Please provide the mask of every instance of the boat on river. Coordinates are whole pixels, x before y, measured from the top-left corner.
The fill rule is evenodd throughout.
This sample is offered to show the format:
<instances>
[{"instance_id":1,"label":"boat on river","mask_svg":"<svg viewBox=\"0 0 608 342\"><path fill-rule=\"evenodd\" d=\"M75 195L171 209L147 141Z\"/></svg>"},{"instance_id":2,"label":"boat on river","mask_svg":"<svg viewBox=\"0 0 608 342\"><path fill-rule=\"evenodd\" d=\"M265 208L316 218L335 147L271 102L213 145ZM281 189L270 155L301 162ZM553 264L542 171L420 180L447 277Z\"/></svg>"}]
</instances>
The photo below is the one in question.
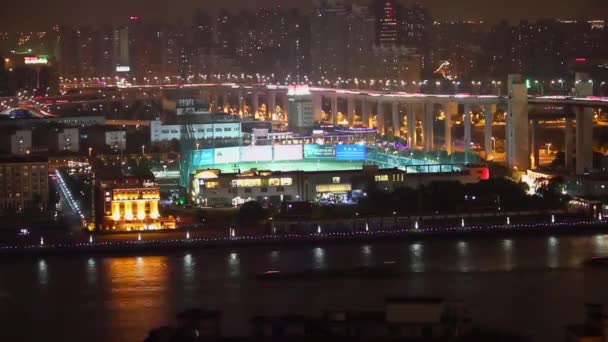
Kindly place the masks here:
<instances>
[{"instance_id":1,"label":"boat on river","mask_svg":"<svg viewBox=\"0 0 608 342\"><path fill-rule=\"evenodd\" d=\"M595 256L587 260L586 264L587 266L596 267L608 267L608 256Z\"/></svg>"},{"instance_id":2,"label":"boat on river","mask_svg":"<svg viewBox=\"0 0 608 342\"><path fill-rule=\"evenodd\" d=\"M394 262L389 262L378 266L357 266L353 268L319 269L309 269L302 271L283 271L271 270L255 275L258 280L308 280L340 278L382 279L391 278L397 278L401 276L401 273Z\"/></svg>"}]
</instances>

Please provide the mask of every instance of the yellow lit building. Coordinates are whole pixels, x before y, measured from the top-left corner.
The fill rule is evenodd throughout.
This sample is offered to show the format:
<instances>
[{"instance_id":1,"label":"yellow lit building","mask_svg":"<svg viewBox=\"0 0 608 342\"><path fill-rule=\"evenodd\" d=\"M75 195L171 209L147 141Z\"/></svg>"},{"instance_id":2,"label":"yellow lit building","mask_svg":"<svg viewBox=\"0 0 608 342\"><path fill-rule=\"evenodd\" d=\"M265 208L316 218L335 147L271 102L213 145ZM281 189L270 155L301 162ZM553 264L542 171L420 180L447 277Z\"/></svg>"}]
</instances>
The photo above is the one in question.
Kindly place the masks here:
<instances>
[{"instance_id":1,"label":"yellow lit building","mask_svg":"<svg viewBox=\"0 0 608 342\"><path fill-rule=\"evenodd\" d=\"M98 183L99 187L98 198L96 202L102 204L97 208L97 228L101 230L132 231L149 230L176 229L176 223L173 217L162 217L159 212L160 192L160 188L155 182L148 180L140 180L133 178L125 178L121 180L103 180Z\"/></svg>"}]
</instances>

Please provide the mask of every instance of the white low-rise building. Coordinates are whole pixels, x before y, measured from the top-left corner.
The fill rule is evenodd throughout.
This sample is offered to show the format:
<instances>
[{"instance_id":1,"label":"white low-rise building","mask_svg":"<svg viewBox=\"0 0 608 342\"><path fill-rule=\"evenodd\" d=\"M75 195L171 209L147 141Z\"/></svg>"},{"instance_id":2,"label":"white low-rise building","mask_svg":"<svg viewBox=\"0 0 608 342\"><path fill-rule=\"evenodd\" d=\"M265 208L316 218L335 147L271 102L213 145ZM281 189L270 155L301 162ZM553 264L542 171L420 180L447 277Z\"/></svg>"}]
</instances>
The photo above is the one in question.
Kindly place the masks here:
<instances>
[{"instance_id":1,"label":"white low-rise building","mask_svg":"<svg viewBox=\"0 0 608 342\"><path fill-rule=\"evenodd\" d=\"M24 155L29 154L32 148L32 130L18 130L13 134L11 136L11 154L16 155Z\"/></svg>"},{"instance_id":2,"label":"white low-rise building","mask_svg":"<svg viewBox=\"0 0 608 342\"><path fill-rule=\"evenodd\" d=\"M80 148L80 142L79 144L80 137L78 128L67 128L57 134L58 144L58 150L68 152L78 152Z\"/></svg>"},{"instance_id":3,"label":"white low-rise building","mask_svg":"<svg viewBox=\"0 0 608 342\"><path fill-rule=\"evenodd\" d=\"M126 150L126 131L105 131L105 144L111 148L116 151L122 151Z\"/></svg>"},{"instance_id":4,"label":"white low-rise building","mask_svg":"<svg viewBox=\"0 0 608 342\"><path fill-rule=\"evenodd\" d=\"M186 138L190 138L199 140L218 139L238 139L242 138L242 126L240 121L217 121L202 123L196 123L186 124L182 123L176 124L164 124L159 120L153 120L150 125L151 133L151 142L153 143L170 141L174 139L180 140Z\"/></svg>"}]
</instances>

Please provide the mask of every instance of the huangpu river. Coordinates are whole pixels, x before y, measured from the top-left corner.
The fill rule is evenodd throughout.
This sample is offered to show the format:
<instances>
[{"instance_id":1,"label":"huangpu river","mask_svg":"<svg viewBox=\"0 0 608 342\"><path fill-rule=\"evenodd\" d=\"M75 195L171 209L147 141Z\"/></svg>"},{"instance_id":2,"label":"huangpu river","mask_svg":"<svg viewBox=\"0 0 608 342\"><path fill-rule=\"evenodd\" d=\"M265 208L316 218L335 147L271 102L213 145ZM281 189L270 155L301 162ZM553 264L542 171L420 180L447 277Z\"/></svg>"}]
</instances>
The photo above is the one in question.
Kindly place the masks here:
<instances>
[{"instance_id":1,"label":"huangpu river","mask_svg":"<svg viewBox=\"0 0 608 342\"><path fill-rule=\"evenodd\" d=\"M182 252L135 256L62 256L10 258L0 259L0 341L142 341L152 327L173 323L176 312L192 307L223 310L223 335L240 336L249 334L250 316L290 313L320 315L323 310L381 310L386 295L435 296L464 301L470 310L475 324L523 334L537 341L557 341L563 339L565 325L584 321L584 302L608 302L608 269L589 269L581 264L593 255L608 255L608 234L582 236L542 236L442 238L417 241L390 241L335 243L320 244L186 250ZM339 268L379 264L393 260L405 274L399 279L259 281L254 275L269 270L295 271L316 268Z\"/></svg>"}]
</instances>

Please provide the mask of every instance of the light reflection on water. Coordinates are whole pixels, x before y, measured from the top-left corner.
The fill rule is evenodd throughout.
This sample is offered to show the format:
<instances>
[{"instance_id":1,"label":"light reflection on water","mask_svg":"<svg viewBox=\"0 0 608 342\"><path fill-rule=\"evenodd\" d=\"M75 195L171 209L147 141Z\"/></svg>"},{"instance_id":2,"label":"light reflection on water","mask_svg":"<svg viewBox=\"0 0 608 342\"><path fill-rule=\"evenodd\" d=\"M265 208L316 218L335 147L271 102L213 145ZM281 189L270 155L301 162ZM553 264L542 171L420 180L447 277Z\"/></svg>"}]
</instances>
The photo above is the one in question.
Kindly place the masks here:
<instances>
[{"instance_id":1,"label":"light reflection on water","mask_svg":"<svg viewBox=\"0 0 608 342\"><path fill-rule=\"evenodd\" d=\"M16 306L0 307L0 314L30 308L37 311L37 299L44 298L49 317L33 340L44 339L44 332L78 317L87 317L73 326L75 330L91 336L90 342L113 340L142 340L149 328L173 322L174 313L190 306L210 307L238 311L241 316L225 325L243 334L248 333L247 321L241 317L264 313L270 302L284 313L288 310L316 312L336 306L356 309L357 298L366 296L381 306L386 294L435 294L463 300L475 311L474 321L504 328L528 329L531 335L547 337L540 340L555 340L563 335L553 331L544 331L548 326L557 327L582 320L583 302L597 299L605 292L603 284L608 283L608 271L583 269L581 262L594 255L608 255L608 235L591 236L561 236L501 238L435 239L419 241L373 242L316 246L281 246L281 250L265 247L254 247L225 250L192 251L185 254L127 257L103 256L75 258L75 263L59 258L32 259L24 264L0 263L0 293L8 293L15 298ZM314 268L337 268L376 264L389 259L405 266L406 275L399 279L388 281L376 280L346 281L342 280L263 282L256 280L254 275L270 269L299 270ZM558 300L551 299L561 293L571 293ZM518 319L503 321L504 314ZM6 326L14 330L10 316ZM59 303L52 298L70 298ZM102 331L98 336L87 331ZM536 324L518 324L519 320ZM320 288L328 294L321 297ZM538 310L547 310L546 316ZM31 283L32 287L22 286Z\"/></svg>"},{"instance_id":2,"label":"light reflection on water","mask_svg":"<svg viewBox=\"0 0 608 342\"><path fill-rule=\"evenodd\" d=\"M608 255L608 235L596 235L594 239L595 245L594 252L599 255Z\"/></svg>"},{"instance_id":3,"label":"light reflection on water","mask_svg":"<svg viewBox=\"0 0 608 342\"><path fill-rule=\"evenodd\" d=\"M502 247L504 255L505 260L504 261L504 268L502 269L509 271L513 269L516 266L513 260L513 241L510 239L506 239L502 240Z\"/></svg>"},{"instance_id":4,"label":"light reflection on water","mask_svg":"<svg viewBox=\"0 0 608 342\"><path fill-rule=\"evenodd\" d=\"M325 257L325 252L324 248L320 247L317 247L312 250L313 260L313 268L318 269L323 269L327 267Z\"/></svg>"},{"instance_id":5,"label":"light reflection on water","mask_svg":"<svg viewBox=\"0 0 608 342\"><path fill-rule=\"evenodd\" d=\"M556 237L552 236L550 236L547 241L548 246L547 247L547 251L548 267L551 268L558 268L560 265L559 241Z\"/></svg>"},{"instance_id":6,"label":"light reflection on water","mask_svg":"<svg viewBox=\"0 0 608 342\"><path fill-rule=\"evenodd\" d=\"M93 286L97 285L98 275L97 263L95 259L91 257L89 257L87 261L87 281L89 285L89 286Z\"/></svg>"},{"instance_id":7,"label":"light reflection on water","mask_svg":"<svg viewBox=\"0 0 608 342\"><path fill-rule=\"evenodd\" d=\"M238 254L235 252L231 252L228 257L228 263L229 277L232 278L236 278L240 277L241 273L240 266L240 260Z\"/></svg>"},{"instance_id":8,"label":"light reflection on water","mask_svg":"<svg viewBox=\"0 0 608 342\"><path fill-rule=\"evenodd\" d=\"M460 241L457 243L458 257L458 267L459 271L466 272L471 271L473 268L471 261L468 242L464 241Z\"/></svg>"},{"instance_id":9,"label":"light reflection on water","mask_svg":"<svg viewBox=\"0 0 608 342\"><path fill-rule=\"evenodd\" d=\"M126 328L133 324L160 324L164 315L163 311L169 307L167 292L173 290L169 284L168 259L167 255L166 256L118 257L104 259L106 275L104 277L105 283L102 287L109 299L105 302L106 308L109 312L108 318L110 325L119 328Z\"/></svg>"},{"instance_id":10,"label":"light reflection on water","mask_svg":"<svg viewBox=\"0 0 608 342\"><path fill-rule=\"evenodd\" d=\"M423 245L420 243L414 243L409 246L409 258L411 261L410 267L413 272L425 272L425 266L423 256Z\"/></svg>"},{"instance_id":11,"label":"light reflection on water","mask_svg":"<svg viewBox=\"0 0 608 342\"><path fill-rule=\"evenodd\" d=\"M44 287L48 286L48 268L47 263L44 259L40 259L38 262L38 280L40 285Z\"/></svg>"},{"instance_id":12,"label":"light reflection on water","mask_svg":"<svg viewBox=\"0 0 608 342\"><path fill-rule=\"evenodd\" d=\"M193 257L191 253L187 253L183 258L183 272L184 276L185 286L189 289L192 287L194 278L194 268L195 264L193 260Z\"/></svg>"},{"instance_id":13,"label":"light reflection on water","mask_svg":"<svg viewBox=\"0 0 608 342\"><path fill-rule=\"evenodd\" d=\"M276 250L273 250L270 254L269 258L270 264L271 265L273 269L277 269L279 265L280 259L280 252Z\"/></svg>"},{"instance_id":14,"label":"light reflection on water","mask_svg":"<svg viewBox=\"0 0 608 342\"><path fill-rule=\"evenodd\" d=\"M361 253L362 265L367 266L372 266L374 263L374 259L372 247L371 245L365 245L361 246Z\"/></svg>"}]
</instances>

